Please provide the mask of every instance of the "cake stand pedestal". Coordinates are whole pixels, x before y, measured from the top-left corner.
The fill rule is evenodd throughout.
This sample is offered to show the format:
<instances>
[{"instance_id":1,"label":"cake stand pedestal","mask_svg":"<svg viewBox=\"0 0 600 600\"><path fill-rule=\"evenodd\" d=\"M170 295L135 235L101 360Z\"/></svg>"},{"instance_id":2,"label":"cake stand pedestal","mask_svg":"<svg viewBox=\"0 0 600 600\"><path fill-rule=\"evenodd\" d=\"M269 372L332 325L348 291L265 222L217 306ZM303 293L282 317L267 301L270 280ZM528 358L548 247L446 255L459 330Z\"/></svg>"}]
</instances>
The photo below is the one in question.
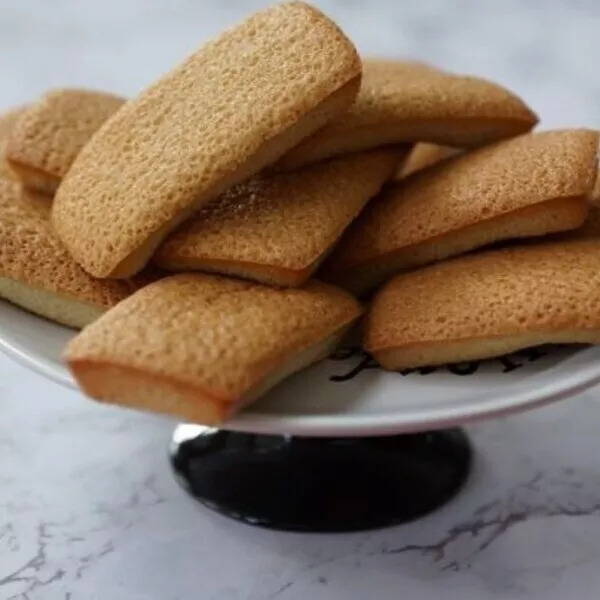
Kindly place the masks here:
<instances>
[{"instance_id":1,"label":"cake stand pedestal","mask_svg":"<svg viewBox=\"0 0 600 600\"><path fill-rule=\"evenodd\" d=\"M454 429L390 436L365 437L316 438L238 433L192 425L180 425L175 429L170 454L173 468L178 480L187 491L208 507L235 519L270 528L303 531L354 531L396 524L417 518L441 506L454 496L466 480L471 462L471 448L462 430Z\"/></svg>"}]
</instances>

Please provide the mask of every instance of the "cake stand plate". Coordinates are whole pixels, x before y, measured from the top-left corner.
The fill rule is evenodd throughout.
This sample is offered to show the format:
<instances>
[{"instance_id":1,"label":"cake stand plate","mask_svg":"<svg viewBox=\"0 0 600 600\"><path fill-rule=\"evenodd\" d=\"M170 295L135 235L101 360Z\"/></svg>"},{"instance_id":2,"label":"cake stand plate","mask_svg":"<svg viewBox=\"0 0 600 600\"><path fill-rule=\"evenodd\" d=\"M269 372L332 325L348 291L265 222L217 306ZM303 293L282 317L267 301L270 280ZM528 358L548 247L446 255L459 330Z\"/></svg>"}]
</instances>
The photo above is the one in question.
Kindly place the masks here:
<instances>
[{"instance_id":1,"label":"cake stand plate","mask_svg":"<svg viewBox=\"0 0 600 600\"><path fill-rule=\"evenodd\" d=\"M497 359L392 373L381 370L358 346L350 344L319 364L289 378L256 403L216 429L190 424L179 425L174 432L170 455L176 476L186 489L207 506L245 522L282 529L317 531L348 531L398 523L418 517L445 503L461 488L469 472L471 453L466 436L455 427L481 419L500 416L570 397L600 381L600 347L560 347L536 348ZM0 349L36 372L72 388L75 384L60 358L64 345L76 333L0 300Z\"/></svg>"}]
</instances>

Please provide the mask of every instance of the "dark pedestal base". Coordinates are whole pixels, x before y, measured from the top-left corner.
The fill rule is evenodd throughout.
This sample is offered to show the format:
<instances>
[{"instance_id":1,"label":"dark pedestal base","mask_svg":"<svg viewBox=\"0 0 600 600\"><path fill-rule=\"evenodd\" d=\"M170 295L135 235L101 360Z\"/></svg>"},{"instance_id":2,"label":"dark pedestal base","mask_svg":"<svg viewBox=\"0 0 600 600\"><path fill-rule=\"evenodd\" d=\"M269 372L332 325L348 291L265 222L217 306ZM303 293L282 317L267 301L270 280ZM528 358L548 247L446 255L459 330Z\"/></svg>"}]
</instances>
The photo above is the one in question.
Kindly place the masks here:
<instances>
[{"instance_id":1,"label":"dark pedestal base","mask_svg":"<svg viewBox=\"0 0 600 600\"><path fill-rule=\"evenodd\" d=\"M207 506L228 516L251 524L277 529L320 532L363 530L401 523L417 518L443 505L461 488L468 474L471 462L471 451L466 435L457 429L384 437L360 438L307 438L245 434L181 424L176 430L171 449L171 460L178 479L189 492Z\"/></svg>"}]
</instances>

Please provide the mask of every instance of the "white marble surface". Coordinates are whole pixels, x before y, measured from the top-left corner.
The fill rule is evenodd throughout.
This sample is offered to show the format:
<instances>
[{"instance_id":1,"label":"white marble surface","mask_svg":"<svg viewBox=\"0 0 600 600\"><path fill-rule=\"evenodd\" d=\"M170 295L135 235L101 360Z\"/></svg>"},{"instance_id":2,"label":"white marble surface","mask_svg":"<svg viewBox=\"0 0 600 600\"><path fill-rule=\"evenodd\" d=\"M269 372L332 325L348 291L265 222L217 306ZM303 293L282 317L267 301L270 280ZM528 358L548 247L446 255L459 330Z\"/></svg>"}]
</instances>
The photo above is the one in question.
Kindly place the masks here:
<instances>
[{"instance_id":1,"label":"white marble surface","mask_svg":"<svg viewBox=\"0 0 600 600\"><path fill-rule=\"evenodd\" d=\"M162 419L95 406L0 356L0 599L47 600L186 600L193 597L208 600L298 600L386 600L394 598L464 600L597 598L600 585L600 459L598 390L549 408L470 428L478 452L474 472L466 488L451 504L421 521L384 531L347 535L299 535L258 530L217 517L192 501L174 484L165 456L172 423ZM600 79L595 58L600 55L600 5L594 0L484 2L480 0L401 2L332 1L318 3L338 19L363 52L425 58L452 69L490 76L515 89L539 111L545 126L584 125L600 127ZM0 108L24 102L51 85L89 85L131 95L208 36L264 2L136 0L62 0L0 2Z\"/></svg>"}]
</instances>

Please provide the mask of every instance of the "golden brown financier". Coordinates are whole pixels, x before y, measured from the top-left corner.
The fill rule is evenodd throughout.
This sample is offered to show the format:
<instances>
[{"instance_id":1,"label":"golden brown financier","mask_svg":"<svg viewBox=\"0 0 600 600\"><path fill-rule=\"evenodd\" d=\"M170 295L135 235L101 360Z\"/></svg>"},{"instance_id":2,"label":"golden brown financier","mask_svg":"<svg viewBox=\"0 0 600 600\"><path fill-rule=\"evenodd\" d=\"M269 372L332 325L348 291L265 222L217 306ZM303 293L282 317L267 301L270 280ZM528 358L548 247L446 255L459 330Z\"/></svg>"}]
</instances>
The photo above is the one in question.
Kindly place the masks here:
<instances>
[{"instance_id":1,"label":"golden brown financier","mask_svg":"<svg viewBox=\"0 0 600 600\"><path fill-rule=\"evenodd\" d=\"M357 293L367 292L377 287L393 274L466 252L502 240L533 237L577 228L582 225L589 211L589 198L596 179L598 132L581 129L549 131L525 135L445 160L394 185L378 199L372 202L349 229L323 267L322 277Z\"/></svg>"},{"instance_id":2,"label":"golden brown financier","mask_svg":"<svg viewBox=\"0 0 600 600\"><path fill-rule=\"evenodd\" d=\"M141 94L123 105L100 129L80 153L56 194L52 217L54 227L76 259L92 276L124 278L142 269L166 235L208 201L235 184L253 175L348 107L354 99L360 85L361 63L354 47L335 24L314 7L294 1L260 11L207 44Z\"/></svg>"},{"instance_id":3,"label":"golden brown financier","mask_svg":"<svg viewBox=\"0 0 600 600\"><path fill-rule=\"evenodd\" d=\"M384 286L374 298L365 324L364 346L381 365L391 370L488 358L547 343L600 343L600 241L580 241L525 246L461 257L409 273L398 275Z\"/></svg>"},{"instance_id":4,"label":"golden brown financier","mask_svg":"<svg viewBox=\"0 0 600 600\"><path fill-rule=\"evenodd\" d=\"M280 168L293 168L328 157L390 144L428 142L456 147L475 147L528 132L538 123L537 115L518 97L498 84L476 77L462 76L446 72L420 62L370 58L363 61L363 79L357 99L349 110L287 153L278 163Z\"/></svg>"},{"instance_id":5,"label":"golden brown financier","mask_svg":"<svg viewBox=\"0 0 600 600\"><path fill-rule=\"evenodd\" d=\"M313 165L295 172L272 175L262 175L232 188L204 207L193 217L167 238L154 257L159 266L172 270L197 270L227 274L279 286L300 286L309 278L344 230L395 171L403 152L389 148L354 154Z\"/></svg>"},{"instance_id":6,"label":"golden brown financier","mask_svg":"<svg viewBox=\"0 0 600 600\"><path fill-rule=\"evenodd\" d=\"M148 273L137 277L131 281L97 281L82 270L70 256L50 227L50 198L44 195L24 190L19 182L14 180L8 170L0 169L0 297L30 311L65 325L80 328L96 318L104 311L156 276ZM0 150L22 110L18 109L0 117Z\"/></svg>"},{"instance_id":7,"label":"golden brown financier","mask_svg":"<svg viewBox=\"0 0 600 600\"><path fill-rule=\"evenodd\" d=\"M220 276L200 274L179 274L161 280L142 289L104 315L70 342L64 356L78 384L86 394L100 401L169 414L195 422L213 425L223 421L289 375L328 355L361 312L359 304L342 290L314 281L308 282L303 288L282 290Z\"/></svg>"},{"instance_id":8,"label":"golden brown financier","mask_svg":"<svg viewBox=\"0 0 600 600\"><path fill-rule=\"evenodd\" d=\"M75 89L56 89L46 93L23 112L12 129L5 150L5 158L11 168L27 188L47 194L53 195L64 176L83 147L103 123L122 106L124 100L111 94L91 90Z\"/></svg>"},{"instance_id":9,"label":"golden brown financier","mask_svg":"<svg viewBox=\"0 0 600 600\"><path fill-rule=\"evenodd\" d=\"M90 276L75 262L52 230L49 221L50 204L46 197L24 191L18 183L0 179L0 297L32 312L70 327L81 328L94 320L107 309L117 303L146 282L141 274L130 280L97 280Z\"/></svg>"}]
</instances>

